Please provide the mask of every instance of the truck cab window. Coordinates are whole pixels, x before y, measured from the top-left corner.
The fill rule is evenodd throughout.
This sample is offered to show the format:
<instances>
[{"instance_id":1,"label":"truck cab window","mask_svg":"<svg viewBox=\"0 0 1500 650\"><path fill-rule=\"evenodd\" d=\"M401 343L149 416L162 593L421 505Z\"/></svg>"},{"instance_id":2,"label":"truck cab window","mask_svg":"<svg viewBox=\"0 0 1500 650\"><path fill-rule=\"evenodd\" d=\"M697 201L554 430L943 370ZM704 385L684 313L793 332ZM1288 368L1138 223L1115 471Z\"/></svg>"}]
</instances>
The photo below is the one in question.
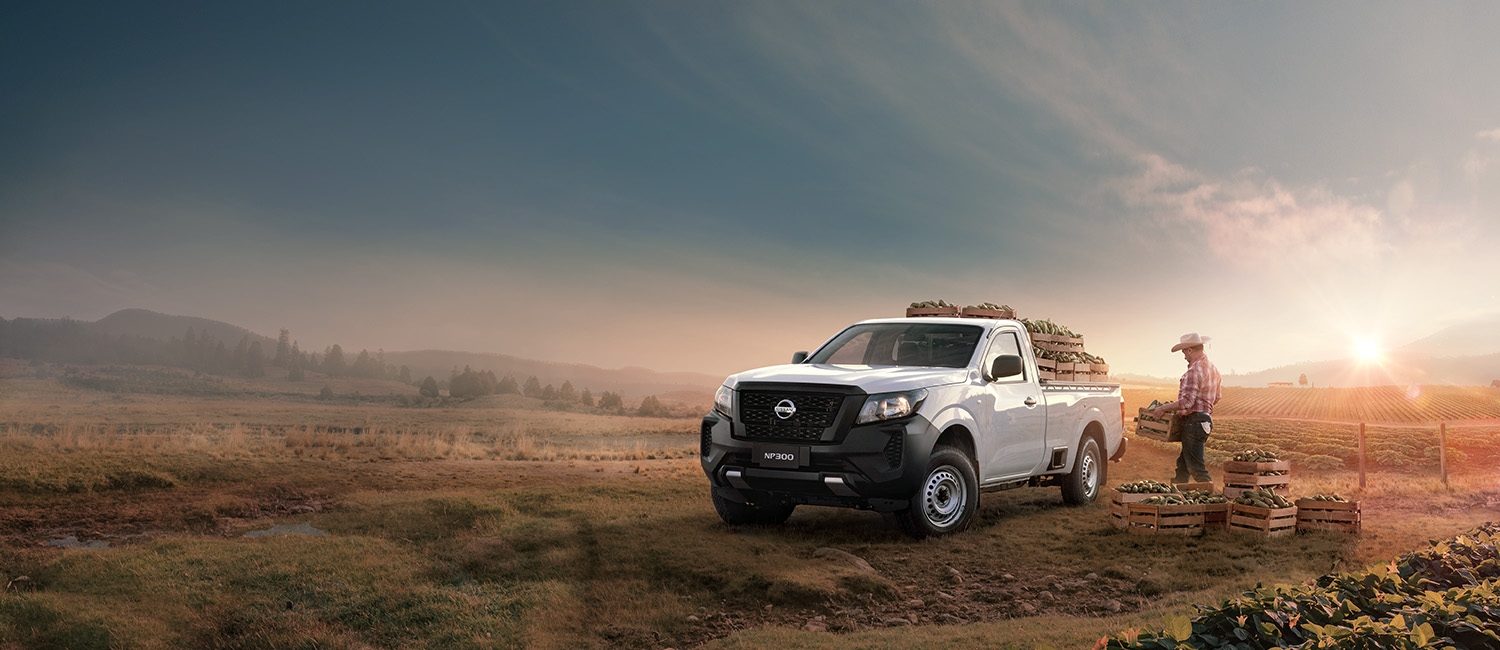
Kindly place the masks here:
<instances>
[{"instance_id":1,"label":"truck cab window","mask_svg":"<svg viewBox=\"0 0 1500 650\"><path fill-rule=\"evenodd\" d=\"M982 368L986 375L992 367L995 359L1002 355L1014 355L1021 356L1019 341L1017 333L1013 331L1001 331L996 335L984 360ZM991 378L992 381L1004 382L1021 380L1025 378L1024 373L1005 377Z\"/></svg>"}]
</instances>

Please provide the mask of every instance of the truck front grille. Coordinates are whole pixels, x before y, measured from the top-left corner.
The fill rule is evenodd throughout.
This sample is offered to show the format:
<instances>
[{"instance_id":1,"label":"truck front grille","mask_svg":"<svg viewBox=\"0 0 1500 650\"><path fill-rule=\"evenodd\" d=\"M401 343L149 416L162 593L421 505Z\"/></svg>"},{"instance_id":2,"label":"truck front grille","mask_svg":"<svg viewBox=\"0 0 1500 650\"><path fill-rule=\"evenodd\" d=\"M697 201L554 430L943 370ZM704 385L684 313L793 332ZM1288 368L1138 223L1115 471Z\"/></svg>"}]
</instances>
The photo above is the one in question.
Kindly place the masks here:
<instances>
[{"instance_id":1,"label":"truck front grille","mask_svg":"<svg viewBox=\"0 0 1500 650\"><path fill-rule=\"evenodd\" d=\"M745 437L760 439L771 439L813 441L820 440L825 429L809 427L779 427L764 425L746 424L745 429Z\"/></svg>"},{"instance_id":2,"label":"truck front grille","mask_svg":"<svg viewBox=\"0 0 1500 650\"><path fill-rule=\"evenodd\" d=\"M819 440L828 429L834 426L845 397L841 394L793 391L756 391L749 390L740 392L739 416L745 426L745 436L749 438L798 440L811 441ZM796 410L789 418L782 418L774 409L788 401Z\"/></svg>"},{"instance_id":3,"label":"truck front grille","mask_svg":"<svg viewBox=\"0 0 1500 650\"><path fill-rule=\"evenodd\" d=\"M701 425L700 455L705 457L709 456L712 440L712 430L713 424L705 420Z\"/></svg>"}]
</instances>

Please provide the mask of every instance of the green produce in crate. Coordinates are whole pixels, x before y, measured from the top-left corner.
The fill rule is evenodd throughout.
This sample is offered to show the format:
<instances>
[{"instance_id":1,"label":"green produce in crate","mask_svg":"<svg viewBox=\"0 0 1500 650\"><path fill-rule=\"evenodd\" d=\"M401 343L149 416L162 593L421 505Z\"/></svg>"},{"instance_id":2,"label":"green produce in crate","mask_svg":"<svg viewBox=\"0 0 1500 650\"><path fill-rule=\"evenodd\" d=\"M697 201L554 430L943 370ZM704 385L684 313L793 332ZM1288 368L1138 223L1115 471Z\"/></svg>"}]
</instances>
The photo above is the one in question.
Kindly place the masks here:
<instances>
[{"instance_id":1,"label":"green produce in crate","mask_svg":"<svg viewBox=\"0 0 1500 650\"><path fill-rule=\"evenodd\" d=\"M1293 503L1281 495L1267 488L1258 488L1242 492L1235 500L1236 504L1254 506L1270 509L1293 508Z\"/></svg>"},{"instance_id":2,"label":"green produce in crate","mask_svg":"<svg viewBox=\"0 0 1500 650\"><path fill-rule=\"evenodd\" d=\"M1175 488L1171 485L1148 479L1144 479L1121 485L1115 488L1118 492L1141 494L1145 493L1164 494L1176 492Z\"/></svg>"},{"instance_id":3,"label":"green produce in crate","mask_svg":"<svg viewBox=\"0 0 1500 650\"><path fill-rule=\"evenodd\" d=\"M990 302L985 302L977 305L971 305L970 308L983 309L999 311L1008 311L1014 313L1014 310L1008 305L997 304Z\"/></svg>"},{"instance_id":4,"label":"green produce in crate","mask_svg":"<svg viewBox=\"0 0 1500 650\"><path fill-rule=\"evenodd\" d=\"M1201 490L1189 490L1182 493L1189 504L1220 504L1227 503L1228 499L1224 495Z\"/></svg>"},{"instance_id":5,"label":"green produce in crate","mask_svg":"<svg viewBox=\"0 0 1500 650\"><path fill-rule=\"evenodd\" d=\"M1194 503L1181 494L1162 494L1164 495L1149 497L1138 502L1138 503L1148 505L1188 505Z\"/></svg>"},{"instance_id":6,"label":"green produce in crate","mask_svg":"<svg viewBox=\"0 0 1500 650\"><path fill-rule=\"evenodd\" d=\"M1280 460L1278 456L1274 453L1269 451L1254 449L1242 451L1234 455L1233 460L1239 462L1276 462Z\"/></svg>"},{"instance_id":7,"label":"green produce in crate","mask_svg":"<svg viewBox=\"0 0 1500 650\"><path fill-rule=\"evenodd\" d=\"M1337 494L1318 494L1307 498L1314 501L1348 503L1347 499Z\"/></svg>"},{"instance_id":8,"label":"green produce in crate","mask_svg":"<svg viewBox=\"0 0 1500 650\"><path fill-rule=\"evenodd\" d=\"M957 306L942 299L934 301L921 301L911 303L910 307L915 309L928 308L926 309L939 308L951 308Z\"/></svg>"}]
</instances>

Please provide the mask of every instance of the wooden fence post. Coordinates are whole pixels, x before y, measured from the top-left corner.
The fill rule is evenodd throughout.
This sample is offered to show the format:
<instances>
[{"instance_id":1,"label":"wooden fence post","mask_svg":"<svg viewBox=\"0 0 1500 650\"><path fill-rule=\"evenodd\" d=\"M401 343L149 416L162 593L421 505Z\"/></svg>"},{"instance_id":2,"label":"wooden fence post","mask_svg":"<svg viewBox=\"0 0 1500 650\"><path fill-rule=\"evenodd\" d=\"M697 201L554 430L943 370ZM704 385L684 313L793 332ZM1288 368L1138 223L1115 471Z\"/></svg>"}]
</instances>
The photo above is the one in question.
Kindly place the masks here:
<instances>
[{"instance_id":1,"label":"wooden fence post","mask_svg":"<svg viewBox=\"0 0 1500 650\"><path fill-rule=\"evenodd\" d=\"M1449 481L1446 460L1446 422L1440 422L1439 439L1439 449L1440 473L1442 482L1445 488L1449 488Z\"/></svg>"},{"instance_id":2,"label":"wooden fence post","mask_svg":"<svg viewBox=\"0 0 1500 650\"><path fill-rule=\"evenodd\" d=\"M1366 461L1365 457L1366 441L1366 424L1362 421L1359 426L1358 439L1358 455L1359 485L1361 490L1366 489Z\"/></svg>"}]
</instances>

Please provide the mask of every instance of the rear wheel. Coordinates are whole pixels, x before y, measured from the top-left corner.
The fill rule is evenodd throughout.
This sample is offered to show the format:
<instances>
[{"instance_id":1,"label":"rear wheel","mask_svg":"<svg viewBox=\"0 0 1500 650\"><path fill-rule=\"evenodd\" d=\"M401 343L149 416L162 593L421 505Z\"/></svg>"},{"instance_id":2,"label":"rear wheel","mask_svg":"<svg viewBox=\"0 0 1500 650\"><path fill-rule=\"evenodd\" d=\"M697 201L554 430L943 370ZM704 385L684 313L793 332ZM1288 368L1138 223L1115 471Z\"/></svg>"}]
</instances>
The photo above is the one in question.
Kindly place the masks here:
<instances>
[{"instance_id":1,"label":"rear wheel","mask_svg":"<svg viewBox=\"0 0 1500 650\"><path fill-rule=\"evenodd\" d=\"M972 461L960 450L948 446L934 450L928 465L928 470L908 508L895 514L896 522L902 531L915 538L921 538L951 534L965 530L970 524L977 509L979 497L977 476Z\"/></svg>"},{"instance_id":2,"label":"rear wheel","mask_svg":"<svg viewBox=\"0 0 1500 650\"><path fill-rule=\"evenodd\" d=\"M767 495L755 495L754 502L742 503L723 498L715 491L711 491L711 497L716 511L724 522L731 525L774 525L784 523L794 511L796 504L779 501Z\"/></svg>"},{"instance_id":3,"label":"rear wheel","mask_svg":"<svg viewBox=\"0 0 1500 650\"><path fill-rule=\"evenodd\" d=\"M1063 501L1069 505L1085 505L1095 500L1105 479L1105 466L1101 449L1096 439L1087 435L1080 446L1078 456L1075 460L1073 469L1064 480L1062 489Z\"/></svg>"}]
</instances>

